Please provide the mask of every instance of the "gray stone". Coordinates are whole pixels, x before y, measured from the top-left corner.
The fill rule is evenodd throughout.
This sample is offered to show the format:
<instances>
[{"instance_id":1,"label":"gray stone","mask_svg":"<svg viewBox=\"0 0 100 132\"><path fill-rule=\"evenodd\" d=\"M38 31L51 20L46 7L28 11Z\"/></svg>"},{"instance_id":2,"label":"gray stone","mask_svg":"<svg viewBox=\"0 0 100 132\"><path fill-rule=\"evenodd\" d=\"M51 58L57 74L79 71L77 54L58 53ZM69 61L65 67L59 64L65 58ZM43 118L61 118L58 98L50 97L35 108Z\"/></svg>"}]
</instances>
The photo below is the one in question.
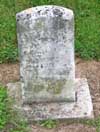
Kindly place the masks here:
<instances>
[{"instance_id":1,"label":"gray stone","mask_svg":"<svg viewBox=\"0 0 100 132\"><path fill-rule=\"evenodd\" d=\"M12 84L14 85L10 84L8 86L8 90L14 87L16 93L15 96L17 97L16 100L17 101L14 106L19 112L20 110L21 115L22 115L27 119L25 120L31 121L36 120L51 119L75 119L79 118L86 119L92 119L94 117L93 114L93 108L90 94L89 89L87 82L87 80L83 78L84 79L76 79L75 82L75 88L77 93L77 97L75 102L66 102L44 103L32 103L31 105L27 105L27 104L22 105L18 103L17 103L19 99L20 98L20 102L22 102L21 98L16 95L19 90L19 85L18 87L19 82ZM13 93L10 92L9 94L11 94L8 96L12 96ZM21 83L20 86L21 88ZM15 88L16 86L16 90Z\"/></svg>"},{"instance_id":2,"label":"gray stone","mask_svg":"<svg viewBox=\"0 0 100 132\"><path fill-rule=\"evenodd\" d=\"M20 58L20 73L22 85L22 91L23 95L22 95L24 102L29 103L35 102L39 102L64 101L75 101L75 90L74 86L75 74L74 51L74 19L73 12L70 10L62 7L54 6L38 6L40 7L36 7L25 10L21 12L16 15L17 23L17 30L18 42Z\"/></svg>"},{"instance_id":3,"label":"gray stone","mask_svg":"<svg viewBox=\"0 0 100 132\"><path fill-rule=\"evenodd\" d=\"M7 84L9 96L15 100L14 109L17 109L24 118L29 121L38 120L48 119L48 118L52 119L87 118L93 118L93 110L91 98L87 81L86 79L75 79L75 74L74 51L74 21L73 12L70 10L62 7L54 6L40 6L25 10L21 12L16 15L17 23L17 29L18 43L20 59L20 82L12 83Z\"/></svg>"}]
</instances>

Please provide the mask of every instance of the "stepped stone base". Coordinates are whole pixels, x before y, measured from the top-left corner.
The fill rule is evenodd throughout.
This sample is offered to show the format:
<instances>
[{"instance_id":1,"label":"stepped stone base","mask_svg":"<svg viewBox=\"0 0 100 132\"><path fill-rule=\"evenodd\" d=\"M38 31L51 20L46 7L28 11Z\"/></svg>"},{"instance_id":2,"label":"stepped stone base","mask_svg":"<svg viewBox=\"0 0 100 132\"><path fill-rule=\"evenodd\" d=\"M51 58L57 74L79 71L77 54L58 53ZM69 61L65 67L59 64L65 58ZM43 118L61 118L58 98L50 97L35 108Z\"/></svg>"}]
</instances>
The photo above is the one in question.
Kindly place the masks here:
<instances>
[{"instance_id":1,"label":"stepped stone base","mask_svg":"<svg viewBox=\"0 0 100 132\"><path fill-rule=\"evenodd\" d=\"M83 78L84 79L79 79L79 78L75 80L76 94L76 101L74 102L64 102L46 103L39 103L27 104L23 104L23 101L21 95L21 83L19 82L14 83L10 83L7 85L8 89L8 93L11 98L12 96L14 100L15 99L14 109L16 109L29 121L39 120L52 119L75 119L80 118L85 119L83 118L89 119L94 117L93 114L93 108L90 93L88 85L87 80Z\"/></svg>"}]
</instances>

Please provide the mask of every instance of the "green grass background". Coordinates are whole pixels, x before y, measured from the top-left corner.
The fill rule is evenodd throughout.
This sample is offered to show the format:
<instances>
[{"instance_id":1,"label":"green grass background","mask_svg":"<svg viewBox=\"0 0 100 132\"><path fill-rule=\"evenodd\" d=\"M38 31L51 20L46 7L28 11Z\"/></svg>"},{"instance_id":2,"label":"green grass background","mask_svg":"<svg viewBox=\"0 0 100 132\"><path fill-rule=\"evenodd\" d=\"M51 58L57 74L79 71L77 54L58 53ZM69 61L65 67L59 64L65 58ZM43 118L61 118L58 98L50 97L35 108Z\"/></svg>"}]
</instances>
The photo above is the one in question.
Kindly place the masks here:
<instances>
[{"instance_id":1,"label":"green grass background","mask_svg":"<svg viewBox=\"0 0 100 132\"><path fill-rule=\"evenodd\" d=\"M19 61L18 60L18 51L17 46L16 27L16 22L15 17L16 13L33 6L41 5L45 4L60 5L69 8L73 10L75 14L75 47L76 55L81 57L85 59L93 59L100 60L100 0L0 0L0 63L13 62ZM14 127L15 128L10 131L9 129L9 132L25 132L26 128L25 124L21 123L17 123L19 122L14 116L12 111L10 110L9 105L7 97L6 89L2 88L2 86L0 86L0 130L5 128L6 125L10 122ZM98 132L100 132L100 118L97 119L83 122L82 123L96 127L97 131ZM48 124L50 125L47 120L47 126ZM43 125L46 124L45 121Z\"/></svg>"},{"instance_id":2,"label":"green grass background","mask_svg":"<svg viewBox=\"0 0 100 132\"><path fill-rule=\"evenodd\" d=\"M16 22L15 17L16 13L33 6L41 5L45 4L45 5L49 4L60 5L69 8L73 10L75 14L75 47L76 55L82 57L80 58L89 59L93 59L100 60L100 0L0 0L0 63L11 62L16 62L18 59L17 39L16 34Z\"/></svg>"}]
</instances>

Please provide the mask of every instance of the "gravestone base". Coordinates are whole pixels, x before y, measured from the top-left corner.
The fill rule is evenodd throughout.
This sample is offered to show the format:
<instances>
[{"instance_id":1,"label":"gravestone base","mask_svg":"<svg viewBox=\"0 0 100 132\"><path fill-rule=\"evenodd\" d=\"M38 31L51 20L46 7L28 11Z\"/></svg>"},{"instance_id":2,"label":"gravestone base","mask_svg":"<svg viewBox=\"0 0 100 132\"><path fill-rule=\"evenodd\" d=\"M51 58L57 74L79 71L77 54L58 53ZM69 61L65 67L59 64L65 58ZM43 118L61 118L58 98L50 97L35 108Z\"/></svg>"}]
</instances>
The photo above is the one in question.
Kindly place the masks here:
<instances>
[{"instance_id":1,"label":"gravestone base","mask_svg":"<svg viewBox=\"0 0 100 132\"><path fill-rule=\"evenodd\" d=\"M75 80L76 97L76 101L74 102L64 102L46 103L39 103L27 104L23 104L23 102L21 94L21 82L11 83L10 82L7 86L8 88L8 92L9 96L15 99L14 109L19 111L19 112L26 120L30 122L36 120L54 119L76 119L80 118L85 119L83 118L89 119L94 117L93 114L93 109L92 102L88 85L87 80L85 78L81 79L79 78Z\"/></svg>"}]
</instances>

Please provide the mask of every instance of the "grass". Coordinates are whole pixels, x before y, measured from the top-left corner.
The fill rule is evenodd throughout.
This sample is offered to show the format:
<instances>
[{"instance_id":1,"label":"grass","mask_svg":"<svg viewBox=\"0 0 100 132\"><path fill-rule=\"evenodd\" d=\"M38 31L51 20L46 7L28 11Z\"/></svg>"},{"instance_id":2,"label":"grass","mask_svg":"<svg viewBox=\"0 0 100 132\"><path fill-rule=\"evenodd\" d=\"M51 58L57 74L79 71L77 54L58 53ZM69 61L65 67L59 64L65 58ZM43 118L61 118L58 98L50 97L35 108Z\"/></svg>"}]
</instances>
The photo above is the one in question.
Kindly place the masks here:
<instances>
[{"instance_id":1,"label":"grass","mask_svg":"<svg viewBox=\"0 0 100 132\"><path fill-rule=\"evenodd\" d=\"M4 86L0 85L0 131L3 132L3 131L8 132L26 132L30 131L31 132L31 130L28 126L27 122L25 122L25 120L21 117L19 116L18 112L13 110L12 107L13 100L10 98L8 98L7 94L7 90ZM90 120L84 120L76 121L68 122L71 124L76 122L77 123L81 123L87 125L92 126L96 128L96 132L100 132L100 117L96 118L98 119ZM37 122L37 124L43 127L45 127L49 129L54 128L59 124L59 121L55 120L48 119L48 120Z\"/></svg>"},{"instance_id":2,"label":"grass","mask_svg":"<svg viewBox=\"0 0 100 132\"><path fill-rule=\"evenodd\" d=\"M49 120L39 121L39 125L43 127L50 128L48 129L55 128L57 126L58 122L59 121L55 120L47 119Z\"/></svg>"},{"instance_id":3,"label":"grass","mask_svg":"<svg viewBox=\"0 0 100 132\"><path fill-rule=\"evenodd\" d=\"M28 126L27 125L27 124L23 118L20 118L19 114L17 113L19 112L17 112L12 109L12 105L13 101L10 97L9 99L7 95L7 90L4 86L0 85L0 132L28 132L29 130Z\"/></svg>"},{"instance_id":4,"label":"grass","mask_svg":"<svg viewBox=\"0 0 100 132\"><path fill-rule=\"evenodd\" d=\"M7 121L7 113L6 108L7 100L6 102L7 95L6 90L0 86L0 129L1 129L6 125Z\"/></svg>"},{"instance_id":5,"label":"grass","mask_svg":"<svg viewBox=\"0 0 100 132\"><path fill-rule=\"evenodd\" d=\"M98 0L84 0L86 1L80 0L9 0L0 0L0 44L0 63L10 62L14 62L18 60L17 40L16 33L16 24L15 17L16 13L21 11L27 8L34 6L46 4L50 4L59 5L69 8L73 10L75 14L75 47L76 55L79 56L84 59L93 59L100 60L100 29L99 31L100 23L100 1Z\"/></svg>"},{"instance_id":6,"label":"grass","mask_svg":"<svg viewBox=\"0 0 100 132\"><path fill-rule=\"evenodd\" d=\"M82 120L81 119L80 123L91 126L96 128L96 132L100 132L100 117L96 118L98 119L92 120L84 120L86 121Z\"/></svg>"}]
</instances>

